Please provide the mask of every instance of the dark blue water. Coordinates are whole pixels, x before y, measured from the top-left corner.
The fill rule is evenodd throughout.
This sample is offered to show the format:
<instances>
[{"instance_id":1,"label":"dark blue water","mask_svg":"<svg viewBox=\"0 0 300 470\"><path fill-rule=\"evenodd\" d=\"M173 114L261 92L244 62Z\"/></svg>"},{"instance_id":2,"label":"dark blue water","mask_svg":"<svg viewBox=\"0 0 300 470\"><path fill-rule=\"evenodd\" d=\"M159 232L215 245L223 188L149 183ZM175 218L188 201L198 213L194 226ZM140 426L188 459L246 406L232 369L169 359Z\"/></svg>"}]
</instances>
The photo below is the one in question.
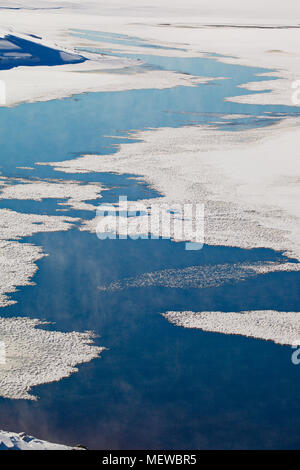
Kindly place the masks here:
<instances>
[{"instance_id":1,"label":"dark blue water","mask_svg":"<svg viewBox=\"0 0 300 470\"><path fill-rule=\"evenodd\" d=\"M5 35L4 40L8 41L16 47L12 50L4 48L3 47L0 39L0 71L9 69L20 66L51 66L62 65L67 62L61 57L61 51L44 46L35 42L11 35ZM67 63L71 64L83 62L87 59L83 57L67 54L68 58ZM11 56L6 54L10 53L21 54L18 56Z\"/></svg>"},{"instance_id":2,"label":"dark blue water","mask_svg":"<svg viewBox=\"0 0 300 470\"><path fill-rule=\"evenodd\" d=\"M82 331L91 329L101 336L95 342L108 348L101 358L79 367L79 372L59 382L36 387L33 391L40 396L37 402L0 399L0 428L26 432L52 441L72 444L81 443L91 448L186 448L300 448L300 404L298 398L300 371L291 361L292 348L252 339L183 329L170 324L159 314L168 310L211 310L232 311L266 309L299 311L300 294L298 273L275 273L208 289L175 289L156 287L107 292L100 291L97 287L120 279L162 269L228 263L284 260L282 254L263 249L248 250L206 246L200 251L185 251L183 243L173 243L167 240L99 240L92 233L80 232L76 227L68 232L39 234L21 241L38 244L51 255L37 262L39 269L34 278L36 285L22 288L12 296L18 303L2 310L2 316L22 315L56 322L52 328L62 331ZM177 127L194 122L214 125L226 114L246 114L251 116L238 121L239 126L253 127L261 125L259 118L263 116L270 126L267 112L279 119L300 109L291 107L242 105L222 101L225 97L246 93L236 85L261 78L254 75L262 70L233 66L206 59L175 59L147 56L149 65L204 76L226 76L230 79L190 88L183 87L167 90L145 90L89 94L58 101L21 105L10 109L0 108L1 166L4 175L34 178L58 177L86 182L97 181L109 187L100 202L115 202L121 194L132 200L158 196L148 185L127 175L100 174L72 175L56 172L45 165L32 172L15 169L20 165L30 166L38 161L61 161L85 153L112 153L132 129L168 126ZM1 201L1 206L29 213L57 214L58 200L41 201ZM62 214L91 218L96 214L86 211L69 211ZM96 207L100 201L93 201Z\"/></svg>"},{"instance_id":3,"label":"dark blue water","mask_svg":"<svg viewBox=\"0 0 300 470\"><path fill-rule=\"evenodd\" d=\"M132 289L111 293L99 292L98 286L120 278L163 268L183 267L194 264L265 260L277 260L281 257L270 250L245 250L217 247L206 247L198 253L187 253L182 245L164 241L96 241L93 235L75 230L66 233L37 235L29 240L42 246L51 256L38 262L39 270L35 278L36 286L22 289L14 297L19 303L4 310L7 316L20 314L56 322L56 328L64 331L92 329L101 336L96 342L108 348L100 359L80 367L79 373L61 382L34 388L40 398L38 402L0 400L1 426L8 429L21 429L45 438L72 443L80 442L94 448L287 448L299 446L298 423L300 407L297 397L300 369L291 363L291 348L246 338L187 330L171 325L158 314L169 309L211 310L280 309L297 310L299 306L299 276L294 273L276 273L239 283L216 288L187 290L162 288Z\"/></svg>"}]
</instances>

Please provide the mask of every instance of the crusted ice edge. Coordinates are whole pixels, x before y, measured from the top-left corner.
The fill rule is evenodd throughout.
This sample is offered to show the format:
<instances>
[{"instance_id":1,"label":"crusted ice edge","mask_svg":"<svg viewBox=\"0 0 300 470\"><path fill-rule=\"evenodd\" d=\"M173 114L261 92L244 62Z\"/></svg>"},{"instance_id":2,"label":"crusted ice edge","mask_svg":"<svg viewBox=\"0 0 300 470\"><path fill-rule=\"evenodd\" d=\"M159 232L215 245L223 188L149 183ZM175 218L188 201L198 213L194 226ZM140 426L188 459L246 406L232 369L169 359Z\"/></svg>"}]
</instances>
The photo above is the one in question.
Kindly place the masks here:
<instances>
[{"instance_id":1,"label":"crusted ice edge","mask_svg":"<svg viewBox=\"0 0 300 470\"><path fill-rule=\"evenodd\" d=\"M72 450L79 449L79 447L76 448L61 444L57 444L43 440L38 439L23 432L18 433L5 431L0 431L0 450Z\"/></svg>"},{"instance_id":2,"label":"crusted ice edge","mask_svg":"<svg viewBox=\"0 0 300 470\"><path fill-rule=\"evenodd\" d=\"M5 307L17 302L11 299L9 294L16 292L17 287L29 285L33 285L32 278L37 270L36 262L45 256L42 248L30 243L24 243L20 240L25 237L29 237L37 233L48 232L66 231L73 227L74 222L80 219L70 217L41 215L35 214L26 214L20 213L7 209L0 209L0 218L1 222L0 233L0 246L1 250L0 261L0 307Z\"/></svg>"},{"instance_id":3,"label":"crusted ice edge","mask_svg":"<svg viewBox=\"0 0 300 470\"><path fill-rule=\"evenodd\" d=\"M190 311L169 311L161 315L174 325L192 329L199 329L203 331L221 333L229 335L240 335L270 341L282 345L292 345L299 344L300 336L300 312L282 312L271 310L261 310L259 311L249 311L233 312L211 311L196 312Z\"/></svg>"},{"instance_id":4,"label":"crusted ice edge","mask_svg":"<svg viewBox=\"0 0 300 470\"><path fill-rule=\"evenodd\" d=\"M300 263L278 262L264 262L246 263L220 264L191 266L181 269L167 269L145 273L135 277L130 277L114 281L106 285L102 285L97 288L101 291L108 291L108 292L133 288L159 287L189 289L193 288L197 289L217 287L234 282L241 282L260 275L277 272L296 272L300 271Z\"/></svg>"},{"instance_id":5,"label":"crusted ice edge","mask_svg":"<svg viewBox=\"0 0 300 470\"><path fill-rule=\"evenodd\" d=\"M31 393L31 387L60 380L78 371L77 365L88 362L98 357L104 348L94 345L92 332L61 332L35 328L48 323L36 319L17 317L12 318L0 318L0 338L2 350L0 369L0 397L12 399L23 399L36 400L37 396Z\"/></svg>"}]
</instances>

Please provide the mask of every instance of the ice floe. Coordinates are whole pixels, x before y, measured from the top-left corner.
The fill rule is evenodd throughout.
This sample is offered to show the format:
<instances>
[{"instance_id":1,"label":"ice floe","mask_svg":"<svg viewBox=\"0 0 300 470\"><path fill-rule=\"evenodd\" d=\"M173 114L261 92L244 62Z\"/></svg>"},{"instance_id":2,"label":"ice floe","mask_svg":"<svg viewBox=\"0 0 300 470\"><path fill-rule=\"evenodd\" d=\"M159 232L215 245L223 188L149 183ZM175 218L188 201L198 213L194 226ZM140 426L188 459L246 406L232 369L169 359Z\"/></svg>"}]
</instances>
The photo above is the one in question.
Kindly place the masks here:
<instances>
[{"instance_id":1,"label":"ice floe","mask_svg":"<svg viewBox=\"0 0 300 470\"><path fill-rule=\"evenodd\" d=\"M203 126L184 127L175 129L169 128L139 132L132 134L140 141L129 144L121 144L117 153L113 155L89 155L62 162L47 163L59 171L70 173L105 172L129 173L141 176L164 197L141 202L172 205L189 203L205 205L205 243L212 245L234 246L247 249L262 247L284 252L290 256L300 259L300 188L299 184L300 176L297 148L294 144L295 138L299 139L299 119L291 118L269 128L261 128L237 132L221 131ZM84 230L97 231L97 218L82 225Z\"/></svg>"},{"instance_id":2,"label":"ice floe","mask_svg":"<svg viewBox=\"0 0 300 470\"><path fill-rule=\"evenodd\" d=\"M69 230L78 219L60 216L51 216L31 214L24 214L6 209L0 209L0 245L1 249L0 264L0 308L15 302L6 295L15 292L17 287L32 284L31 280L37 269L36 262L45 255L40 247L29 243L21 243L20 240L24 237L28 237L36 233L45 232L63 231Z\"/></svg>"},{"instance_id":3,"label":"ice floe","mask_svg":"<svg viewBox=\"0 0 300 470\"><path fill-rule=\"evenodd\" d=\"M98 287L100 291L110 291L123 290L129 288L161 287L187 289L198 289L216 287L229 283L243 281L261 274L284 271L285 272L300 271L300 263L257 262L252 264L246 263L224 264L214 265L192 266L181 269L168 269L145 273L135 277L131 277L115 281L107 285L103 285Z\"/></svg>"},{"instance_id":4,"label":"ice floe","mask_svg":"<svg viewBox=\"0 0 300 470\"><path fill-rule=\"evenodd\" d=\"M95 205L85 202L102 198L101 194L105 189L104 187L97 183L82 184L81 182L64 180L39 180L17 179L2 178L0 182L1 199L28 200L41 201L48 198L57 199L66 199L66 202L58 202L58 205L68 206L75 210L95 210ZM3 185L1 189L1 181Z\"/></svg>"},{"instance_id":5,"label":"ice floe","mask_svg":"<svg viewBox=\"0 0 300 470\"><path fill-rule=\"evenodd\" d=\"M31 280L37 270L36 262L45 255L42 250L42 248L29 243L23 244L11 241L7 241L5 242L0 242L1 253L0 260L0 278L1 282L0 287L0 307L4 307L15 303L8 294L16 293L17 287L34 284Z\"/></svg>"},{"instance_id":6,"label":"ice floe","mask_svg":"<svg viewBox=\"0 0 300 470\"><path fill-rule=\"evenodd\" d=\"M5 431L0 431L0 450L70 450L79 449L78 447L76 448L60 444L53 443L30 436L23 432L17 433Z\"/></svg>"},{"instance_id":7,"label":"ice floe","mask_svg":"<svg viewBox=\"0 0 300 470\"><path fill-rule=\"evenodd\" d=\"M231 312L209 311L198 312L186 311L168 311L162 315L172 324L186 328L199 329L206 331L227 334L238 335L271 341L278 344L285 345L299 345L300 341L300 312L283 312L268 310L262 310L260 311L253 311Z\"/></svg>"},{"instance_id":8,"label":"ice floe","mask_svg":"<svg viewBox=\"0 0 300 470\"><path fill-rule=\"evenodd\" d=\"M12 399L22 399L37 400L36 396L31 391L31 387L60 380L78 371L76 365L87 362L99 356L103 348L95 346L92 339L92 333L88 332L81 333L77 332L64 333L56 331L50 331L36 327L48 324L36 319L16 317L12 318L0 318L0 340L5 346L5 362L0 364L0 396Z\"/></svg>"}]
</instances>

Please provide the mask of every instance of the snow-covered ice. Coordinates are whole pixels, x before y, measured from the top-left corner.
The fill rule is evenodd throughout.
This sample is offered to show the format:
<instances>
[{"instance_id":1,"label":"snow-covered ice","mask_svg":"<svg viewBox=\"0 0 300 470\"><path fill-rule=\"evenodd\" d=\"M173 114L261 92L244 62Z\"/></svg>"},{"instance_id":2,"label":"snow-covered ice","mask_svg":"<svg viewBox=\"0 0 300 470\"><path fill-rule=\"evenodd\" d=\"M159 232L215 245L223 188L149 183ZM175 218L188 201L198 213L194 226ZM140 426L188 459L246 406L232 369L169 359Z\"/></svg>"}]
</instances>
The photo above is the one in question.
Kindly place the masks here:
<instances>
[{"instance_id":1,"label":"snow-covered ice","mask_svg":"<svg viewBox=\"0 0 300 470\"><path fill-rule=\"evenodd\" d=\"M21 317L0 318L0 340L5 346L5 362L0 364L0 396L5 398L37 400L37 396L30 390L35 386L60 380L78 371L77 365L90 361L99 356L103 348L93 345L92 332L66 332L50 331L36 327L48 324L39 320Z\"/></svg>"},{"instance_id":2,"label":"snow-covered ice","mask_svg":"<svg viewBox=\"0 0 300 470\"><path fill-rule=\"evenodd\" d=\"M219 333L237 335L241 335L269 341L283 345L299 345L300 341L300 312L283 312L268 310L260 311L224 312L216 311L205 311L201 312L183 311L169 311L163 314L163 315L169 322L181 327Z\"/></svg>"},{"instance_id":3,"label":"snow-covered ice","mask_svg":"<svg viewBox=\"0 0 300 470\"><path fill-rule=\"evenodd\" d=\"M38 439L23 432L17 433L5 431L0 431L0 450L72 450L75 448L60 444L56 444L42 440Z\"/></svg>"},{"instance_id":4,"label":"snow-covered ice","mask_svg":"<svg viewBox=\"0 0 300 470\"><path fill-rule=\"evenodd\" d=\"M300 263L268 262L258 262L256 263L242 263L195 266L190 266L186 268L168 269L140 274L135 277L124 278L113 282L107 285L102 285L98 287L100 291L116 291L131 288L164 287L168 288L195 289L199 289L216 287L233 282L239 282L261 275L274 272L287 272L300 271Z\"/></svg>"}]
</instances>

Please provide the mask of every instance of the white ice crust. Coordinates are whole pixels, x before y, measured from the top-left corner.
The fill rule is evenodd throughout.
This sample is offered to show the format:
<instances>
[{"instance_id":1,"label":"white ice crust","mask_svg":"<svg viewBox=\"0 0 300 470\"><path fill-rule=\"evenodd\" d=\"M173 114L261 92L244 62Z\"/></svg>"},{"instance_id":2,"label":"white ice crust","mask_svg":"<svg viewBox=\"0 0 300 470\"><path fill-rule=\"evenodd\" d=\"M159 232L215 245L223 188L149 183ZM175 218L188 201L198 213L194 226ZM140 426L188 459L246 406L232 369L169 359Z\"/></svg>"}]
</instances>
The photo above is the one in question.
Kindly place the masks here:
<instances>
[{"instance_id":1,"label":"white ice crust","mask_svg":"<svg viewBox=\"0 0 300 470\"><path fill-rule=\"evenodd\" d=\"M8 298L7 294L12 293L16 291L17 286L23 286L32 284L32 278L37 269L36 262L44 256L42 248L32 244L20 242L21 238L30 236L36 233L62 231L69 230L77 219L69 217L40 215L32 214L24 214L6 209L0 209L0 245L1 249L0 264L0 308L16 302Z\"/></svg>"},{"instance_id":2,"label":"white ice crust","mask_svg":"<svg viewBox=\"0 0 300 470\"><path fill-rule=\"evenodd\" d=\"M0 450L72 450L75 448L61 444L57 444L36 438L27 434L23 432L18 433L5 431L0 431Z\"/></svg>"},{"instance_id":3,"label":"white ice crust","mask_svg":"<svg viewBox=\"0 0 300 470\"><path fill-rule=\"evenodd\" d=\"M201 312L183 311L170 311L162 314L169 322L181 327L219 333L237 335L241 335L269 341L282 345L300 345L300 312L283 312L268 310L260 311L224 312L216 311L205 311Z\"/></svg>"},{"instance_id":4,"label":"white ice crust","mask_svg":"<svg viewBox=\"0 0 300 470\"><path fill-rule=\"evenodd\" d=\"M138 288L159 287L187 289L197 289L217 287L234 282L239 282L261 275L274 272L296 272L300 270L300 263L268 262L258 262L253 264L245 263L191 266L181 269L167 269L151 272L141 274L135 277L131 277L115 281L107 285L102 285L98 287L100 291L113 291L122 290L130 288Z\"/></svg>"},{"instance_id":5,"label":"white ice crust","mask_svg":"<svg viewBox=\"0 0 300 470\"><path fill-rule=\"evenodd\" d=\"M186 203L205 204L205 243L211 245L234 246L246 249L264 247L283 252L300 260L300 170L297 146L294 142L300 138L299 119L291 118L267 128L261 128L237 132L223 131L202 126L185 127L177 129L165 128L134 133L138 141L129 145L121 144L117 153L113 155L89 155L62 162L48 163L56 169L68 173L104 172L131 173L142 177L164 197L141 202L173 205ZM98 218L83 223L82 229L96 232Z\"/></svg>"},{"instance_id":6,"label":"white ice crust","mask_svg":"<svg viewBox=\"0 0 300 470\"><path fill-rule=\"evenodd\" d=\"M299 121L295 118L267 128L232 133L199 126L170 129L151 130L132 134L141 141L120 146L115 155L90 155L64 162L50 163L59 171L69 173L108 172L137 174L151 184L162 196L156 203L176 204L185 202L205 205L205 243L212 245L233 246L247 249L262 247L274 249L300 260L300 172L298 146L300 136ZM206 53L223 54L215 59L227 63L260 67L270 70L263 81L243 84L244 89L272 92L226 98L238 102L292 105L293 90L290 85L300 77L299 25L299 0L254 0L246 3L233 0L188 1L170 0L128 0L78 1L7 0L1 4L0 37L11 34L61 50L64 58L69 54L77 54L80 47L97 47L96 43L70 34L76 28L122 34L141 38L159 46L170 46L173 50L155 49L155 54L182 57L199 57ZM112 69L139 66L135 60L83 52L88 60L84 63L47 67L19 67L0 72L0 78L6 85L8 107L23 102L41 101L70 96L77 93L148 88L167 88L179 85L193 86L209 79L161 70L145 69L141 74L112 73ZM0 369L2 397L34 399L29 389L35 385L60 379L75 371L76 364L87 361L99 354L100 349L91 345L89 334L52 332L36 328L40 321L21 318L2 319L0 323L0 332L8 347L7 368ZM1 208L0 241L1 246L0 269L0 307L12 302L6 295L31 282L36 268L35 261L44 255L41 248L19 240L35 233L70 229L77 219L19 213ZM166 318L173 323L190 328L244 335L273 341L280 344L290 344L299 337L299 312L254 311L241 313L209 312L167 312ZM27 181L16 185L4 184L3 191L7 198L40 200L58 195L72 208L92 209L88 201L99 195L101 188L90 184L84 188L73 182L37 182L33 184ZM201 274L194 272L162 273L162 283L189 286L191 273L196 283L201 284ZM245 276L283 269L284 264L274 265L258 270L247 267ZM136 52L138 48L106 43L105 47L113 51ZM137 280L127 280L124 285L150 284L152 277L147 275ZM94 231L97 223L96 219L83 224L81 229ZM22 54L8 42L2 42L8 53ZM241 280L243 269L238 268L231 278ZM298 270L297 263L286 263L285 270ZM159 275L155 273L152 285L159 285ZM281 80L270 80L274 70ZM225 268L221 284L230 273ZM21 10L4 9L17 7Z\"/></svg>"},{"instance_id":7,"label":"white ice crust","mask_svg":"<svg viewBox=\"0 0 300 470\"><path fill-rule=\"evenodd\" d=\"M78 371L77 365L91 360L97 357L103 349L92 344L92 336L91 332L80 333L76 332L64 333L56 331L50 331L36 327L48 323L35 319L15 317L11 318L0 318L0 340L5 346L5 363L0 363L0 396L5 398L37 400L37 396L31 393L31 388L38 385L60 380Z\"/></svg>"}]
</instances>

